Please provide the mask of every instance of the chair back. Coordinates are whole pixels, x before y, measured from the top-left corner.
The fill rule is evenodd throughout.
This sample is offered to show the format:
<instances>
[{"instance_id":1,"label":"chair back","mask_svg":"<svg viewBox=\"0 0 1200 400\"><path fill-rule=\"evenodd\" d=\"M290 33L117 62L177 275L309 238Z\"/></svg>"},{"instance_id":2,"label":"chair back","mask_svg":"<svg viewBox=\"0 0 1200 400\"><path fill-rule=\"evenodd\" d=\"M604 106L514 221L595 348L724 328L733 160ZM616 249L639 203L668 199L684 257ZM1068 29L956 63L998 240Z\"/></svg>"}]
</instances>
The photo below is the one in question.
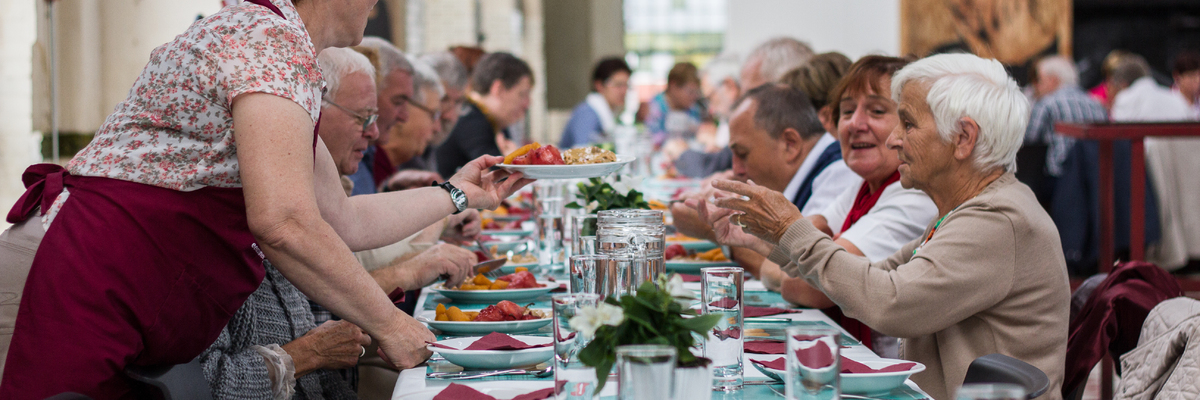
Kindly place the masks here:
<instances>
[{"instance_id":1,"label":"chair back","mask_svg":"<svg viewBox=\"0 0 1200 400\"><path fill-rule=\"evenodd\" d=\"M1046 374L1036 367L1020 360L1002 354L994 353L975 359L969 366L963 384L980 383L1006 383L1018 385L1024 388L1028 399L1034 399L1047 391L1050 383Z\"/></svg>"},{"instance_id":2,"label":"chair back","mask_svg":"<svg viewBox=\"0 0 1200 400\"><path fill-rule=\"evenodd\" d=\"M185 364L161 366L150 366L146 367L130 366L125 369L126 375L135 380L143 383L161 392L163 400L213 400L211 389L198 359Z\"/></svg>"}]
</instances>

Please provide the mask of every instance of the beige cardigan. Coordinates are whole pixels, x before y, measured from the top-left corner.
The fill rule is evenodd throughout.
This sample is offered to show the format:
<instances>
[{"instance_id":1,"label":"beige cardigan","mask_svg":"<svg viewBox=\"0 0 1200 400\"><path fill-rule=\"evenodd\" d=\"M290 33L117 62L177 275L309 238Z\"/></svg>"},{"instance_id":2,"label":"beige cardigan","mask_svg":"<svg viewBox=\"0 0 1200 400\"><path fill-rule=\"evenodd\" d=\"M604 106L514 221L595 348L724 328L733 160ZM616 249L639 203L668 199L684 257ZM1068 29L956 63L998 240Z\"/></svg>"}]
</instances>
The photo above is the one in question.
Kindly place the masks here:
<instances>
[{"instance_id":1,"label":"beige cardigan","mask_svg":"<svg viewBox=\"0 0 1200 400\"><path fill-rule=\"evenodd\" d=\"M888 259L873 263L848 253L804 218L791 225L769 258L790 275L801 277L823 290L846 314L885 334L902 338L901 357L923 363L927 369L911 378L935 399L950 399L965 377L967 367L975 358L992 353L1005 354L1029 363L1046 372L1052 385L1041 399L1060 399L1068 331L1070 292L1060 239L1055 226L1027 186L1017 181L1014 175L1006 172L976 197L965 202L947 216L930 241L913 254L935 223L931 223L921 238L906 245Z\"/></svg>"}]
</instances>

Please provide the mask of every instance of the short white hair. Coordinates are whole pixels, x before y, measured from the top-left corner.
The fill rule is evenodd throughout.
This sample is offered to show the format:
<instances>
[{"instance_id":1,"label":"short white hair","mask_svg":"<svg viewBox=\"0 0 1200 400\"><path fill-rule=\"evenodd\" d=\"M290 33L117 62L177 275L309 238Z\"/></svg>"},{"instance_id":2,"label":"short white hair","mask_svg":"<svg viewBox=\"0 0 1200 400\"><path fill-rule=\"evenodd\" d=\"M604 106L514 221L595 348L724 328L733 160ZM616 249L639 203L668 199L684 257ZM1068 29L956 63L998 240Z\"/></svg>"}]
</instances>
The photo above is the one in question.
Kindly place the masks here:
<instances>
[{"instance_id":1,"label":"short white hair","mask_svg":"<svg viewBox=\"0 0 1200 400\"><path fill-rule=\"evenodd\" d=\"M1040 60L1037 64L1037 71L1041 80L1041 76L1052 76L1057 78L1064 87L1078 86L1078 74L1074 63L1069 59L1060 55L1055 55Z\"/></svg>"},{"instance_id":2,"label":"short white hair","mask_svg":"<svg viewBox=\"0 0 1200 400\"><path fill-rule=\"evenodd\" d=\"M348 48L331 48L324 49L318 56L318 62L326 83L326 95L331 97L336 95L340 87L341 79L355 73L365 73L370 78L374 77L375 69L366 56Z\"/></svg>"},{"instance_id":3,"label":"short white hair","mask_svg":"<svg viewBox=\"0 0 1200 400\"><path fill-rule=\"evenodd\" d=\"M365 36L357 47L366 48L374 51L378 68L379 75L375 76L377 88L382 91L385 81L386 76L396 71L401 71L411 75L414 73L414 68L408 56L397 48L390 42L382 38L371 36Z\"/></svg>"},{"instance_id":4,"label":"short white hair","mask_svg":"<svg viewBox=\"0 0 1200 400\"><path fill-rule=\"evenodd\" d=\"M949 141L955 133L961 133L960 118L971 117L979 125L979 133L974 150L975 165L983 171L990 171L998 167L1009 172L1016 172L1016 154L1022 143L1030 112L1030 104L1015 81L1008 75L1001 63L993 59L985 59L969 54L942 54L928 57L910 64L896 73L891 84L893 100L900 103L902 91L908 82L928 85L929 89L926 100L932 112L939 135L945 141Z\"/></svg>"},{"instance_id":5,"label":"short white hair","mask_svg":"<svg viewBox=\"0 0 1200 400\"><path fill-rule=\"evenodd\" d=\"M445 85L458 90L462 90L466 87L469 77L468 71L460 60L452 53L448 51L432 53L421 55L419 60L431 66L437 73Z\"/></svg>"},{"instance_id":6,"label":"short white hair","mask_svg":"<svg viewBox=\"0 0 1200 400\"><path fill-rule=\"evenodd\" d=\"M767 82L776 82L788 72L807 63L814 56L814 52L809 45L791 37L782 36L770 39L758 46L750 52L745 61L747 63L761 61L758 70L759 75Z\"/></svg>"},{"instance_id":7,"label":"short white hair","mask_svg":"<svg viewBox=\"0 0 1200 400\"><path fill-rule=\"evenodd\" d=\"M705 67L703 71L706 80L713 86L719 85L727 79L732 79L735 83L739 83L739 76L741 64L738 55L726 52L719 55L711 60Z\"/></svg>"},{"instance_id":8,"label":"short white hair","mask_svg":"<svg viewBox=\"0 0 1200 400\"><path fill-rule=\"evenodd\" d=\"M413 99L420 103L425 102L425 90L432 90L438 100L442 99L445 95L445 89L438 75L433 67L417 59L410 59L409 61L413 67L414 71L413 75L414 95Z\"/></svg>"}]
</instances>

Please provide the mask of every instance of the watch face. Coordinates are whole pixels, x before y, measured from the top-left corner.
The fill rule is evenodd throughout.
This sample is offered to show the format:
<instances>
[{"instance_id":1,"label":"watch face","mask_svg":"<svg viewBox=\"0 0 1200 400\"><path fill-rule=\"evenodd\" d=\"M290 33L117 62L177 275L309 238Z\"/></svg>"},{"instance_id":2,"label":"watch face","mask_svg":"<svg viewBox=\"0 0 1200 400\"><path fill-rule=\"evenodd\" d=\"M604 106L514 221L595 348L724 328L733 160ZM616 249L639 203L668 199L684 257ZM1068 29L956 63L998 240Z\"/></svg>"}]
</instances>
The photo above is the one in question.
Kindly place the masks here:
<instances>
[{"instance_id":1,"label":"watch face","mask_svg":"<svg viewBox=\"0 0 1200 400\"><path fill-rule=\"evenodd\" d=\"M467 209L467 199L464 193L459 189L455 188L451 193L452 200L453 200L457 208L461 211Z\"/></svg>"}]
</instances>

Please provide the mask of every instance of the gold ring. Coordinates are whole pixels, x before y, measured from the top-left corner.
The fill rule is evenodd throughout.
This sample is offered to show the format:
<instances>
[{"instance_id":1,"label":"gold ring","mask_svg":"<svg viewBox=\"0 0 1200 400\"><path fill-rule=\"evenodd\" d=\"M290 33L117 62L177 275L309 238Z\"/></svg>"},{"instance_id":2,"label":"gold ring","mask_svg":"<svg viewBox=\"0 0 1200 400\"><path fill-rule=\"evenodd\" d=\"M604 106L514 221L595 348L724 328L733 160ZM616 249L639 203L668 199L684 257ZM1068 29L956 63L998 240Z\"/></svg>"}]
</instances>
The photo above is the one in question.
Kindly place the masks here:
<instances>
[{"instance_id":1,"label":"gold ring","mask_svg":"<svg viewBox=\"0 0 1200 400\"><path fill-rule=\"evenodd\" d=\"M735 225L742 228L745 228L746 226L742 221L742 217L746 214L736 214L731 217L731 222Z\"/></svg>"},{"instance_id":2,"label":"gold ring","mask_svg":"<svg viewBox=\"0 0 1200 400\"><path fill-rule=\"evenodd\" d=\"M365 347L360 345L361 351L359 358L360 358L364 357L366 352Z\"/></svg>"}]
</instances>

